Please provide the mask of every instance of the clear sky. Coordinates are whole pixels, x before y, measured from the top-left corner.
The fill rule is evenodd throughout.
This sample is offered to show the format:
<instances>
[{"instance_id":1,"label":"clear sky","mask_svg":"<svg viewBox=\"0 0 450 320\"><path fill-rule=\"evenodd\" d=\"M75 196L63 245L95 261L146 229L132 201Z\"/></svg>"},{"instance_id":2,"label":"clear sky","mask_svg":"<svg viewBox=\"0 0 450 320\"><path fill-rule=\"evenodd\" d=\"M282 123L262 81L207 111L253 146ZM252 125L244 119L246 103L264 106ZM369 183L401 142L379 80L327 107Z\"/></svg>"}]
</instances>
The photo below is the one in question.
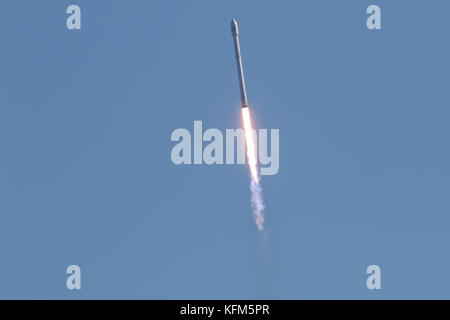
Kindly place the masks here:
<instances>
[{"instance_id":1,"label":"clear sky","mask_svg":"<svg viewBox=\"0 0 450 320\"><path fill-rule=\"evenodd\" d=\"M449 79L450 63L448 1L342 1L330 0L278 1L170 1L2 0L0 12L0 298L230 298L300 299L305 298L450 298L450 237L448 230L450 223ZM238 18L249 102L257 127L280 129L280 169L278 175L262 177L272 262L265 261L258 232L251 216L248 169L244 166L175 166L170 159L172 130L179 128L193 129L193 120L202 120L204 128L230 129L240 126L240 98L229 20ZM77 3L82 9L82 30L69 32L66 27L66 6ZM82 290L68 291L65 286L67 265L78 264L82 271ZM367 5L379 4L382 11L382 30L370 31L366 28ZM366 267L372 264L381 266L382 290L366 289Z\"/></svg>"}]
</instances>

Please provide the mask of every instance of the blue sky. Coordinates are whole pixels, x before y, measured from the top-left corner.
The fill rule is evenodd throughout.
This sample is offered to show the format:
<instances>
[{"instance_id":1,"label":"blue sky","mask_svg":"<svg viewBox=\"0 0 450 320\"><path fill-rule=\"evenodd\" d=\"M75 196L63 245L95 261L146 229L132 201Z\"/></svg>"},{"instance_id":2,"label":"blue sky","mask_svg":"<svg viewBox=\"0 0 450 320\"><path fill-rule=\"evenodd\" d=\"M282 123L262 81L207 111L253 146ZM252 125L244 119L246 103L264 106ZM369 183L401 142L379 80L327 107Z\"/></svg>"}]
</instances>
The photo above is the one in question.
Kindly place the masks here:
<instances>
[{"instance_id":1,"label":"blue sky","mask_svg":"<svg viewBox=\"0 0 450 320\"><path fill-rule=\"evenodd\" d=\"M447 16L450 6L446 1L334 1L330 0L278 1L67 1L53 0L37 1L7 0L0 4L0 151L0 298L31 298L248 299L356 298L360 299L399 298L450 298L449 204L450 177L448 76L450 69ZM231 17L238 19L249 103L258 128L280 128L280 172L262 179L272 262L267 264L249 206L249 178L246 166L176 166L170 161L171 132L178 127L193 130L193 120L202 120L204 128L234 128L240 126L240 99L230 27ZM82 269L82 291L67 291L65 268L74 263ZM82 11L82 30L70 31L65 27L67 5L78 4ZM377 3L382 9L382 30L370 31L366 28L366 7ZM367 290L365 269L373 263L382 267L382 290Z\"/></svg>"}]
</instances>

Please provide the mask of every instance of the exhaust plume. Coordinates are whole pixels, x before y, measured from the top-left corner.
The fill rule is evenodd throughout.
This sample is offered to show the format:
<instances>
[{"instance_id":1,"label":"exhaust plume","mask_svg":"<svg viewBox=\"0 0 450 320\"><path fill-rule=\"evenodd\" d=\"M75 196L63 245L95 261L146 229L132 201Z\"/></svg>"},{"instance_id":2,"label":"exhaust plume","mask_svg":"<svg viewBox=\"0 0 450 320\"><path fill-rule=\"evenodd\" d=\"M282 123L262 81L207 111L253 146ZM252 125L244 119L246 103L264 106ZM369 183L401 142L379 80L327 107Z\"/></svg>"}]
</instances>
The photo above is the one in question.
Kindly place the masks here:
<instances>
[{"instance_id":1,"label":"exhaust plume","mask_svg":"<svg viewBox=\"0 0 450 320\"><path fill-rule=\"evenodd\" d=\"M256 150L252 127L250 113L249 108L246 106L242 108L242 114L244 127L245 137L247 149L247 155L251 176L250 188L251 194L251 207L254 219L258 229L262 232L264 231L264 210L265 208L262 195L262 190L260 185L260 181L257 169L257 163Z\"/></svg>"}]
</instances>

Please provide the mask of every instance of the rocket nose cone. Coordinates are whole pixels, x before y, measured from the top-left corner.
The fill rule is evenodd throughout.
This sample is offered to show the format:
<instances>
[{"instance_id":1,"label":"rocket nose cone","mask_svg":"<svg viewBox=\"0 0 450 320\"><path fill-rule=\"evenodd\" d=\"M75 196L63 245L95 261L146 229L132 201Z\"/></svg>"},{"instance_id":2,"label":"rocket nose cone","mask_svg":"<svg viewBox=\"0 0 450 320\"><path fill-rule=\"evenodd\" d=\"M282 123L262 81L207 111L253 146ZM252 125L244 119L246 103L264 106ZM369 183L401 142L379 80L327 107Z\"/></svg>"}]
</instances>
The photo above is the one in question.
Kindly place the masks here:
<instances>
[{"instance_id":1,"label":"rocket nose cone","mask_svg":"<svg viewBox=\"0 0 450 320\"><path fill-rule=\"evenodd\" d=\"M232 34L233 36L237 36L238 34L238 25L236 19L232 19L231 24L231 28Z\"/></svg>"}]
</instances>

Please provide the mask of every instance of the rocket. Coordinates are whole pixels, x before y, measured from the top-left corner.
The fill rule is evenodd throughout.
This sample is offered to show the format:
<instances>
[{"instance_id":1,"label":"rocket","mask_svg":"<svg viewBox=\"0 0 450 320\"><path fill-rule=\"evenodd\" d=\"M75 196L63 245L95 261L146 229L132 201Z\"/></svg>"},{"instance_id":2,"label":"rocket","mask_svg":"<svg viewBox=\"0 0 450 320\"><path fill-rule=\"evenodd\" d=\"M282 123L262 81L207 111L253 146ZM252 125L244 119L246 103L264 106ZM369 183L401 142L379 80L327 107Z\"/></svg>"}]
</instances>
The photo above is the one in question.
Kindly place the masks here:
<instances>
[{"instance_id":1,"label":"rocket","mask_svg":"<svg viewBox=\"0 0 450 320\"><path fill-rule=\"evenodd\" d=\"M247 108L248 106L247 101L247 97L245 85L243 69L242 64L242 60L240 51L239 38L239 33L237 21L234 19L232 19L231 26L231 30L234 42L235 53L238 71L239 82L240 88L241 98L242 108Z\"/></svg>"},{"instance_id":2,"label":"rocket","mask_svg":"<svg viewBox=\"0 0 450 320\"><path fill-rule=\"evenodd\" d=\"M234 42L235 54L237 65L240 89L242 106L241 110L244 130L248 162L251 175L251 185L250 183L252 209L256 224L259 230L263 232L264 230L264 205L259 181L258 166L255 138L256 130L252 129L252 125L249 108L247 103L247 99L241 55L240 50L238 25L236 20L232 18L231 25L231 30Z\"/></svg>"}]
</instances>

